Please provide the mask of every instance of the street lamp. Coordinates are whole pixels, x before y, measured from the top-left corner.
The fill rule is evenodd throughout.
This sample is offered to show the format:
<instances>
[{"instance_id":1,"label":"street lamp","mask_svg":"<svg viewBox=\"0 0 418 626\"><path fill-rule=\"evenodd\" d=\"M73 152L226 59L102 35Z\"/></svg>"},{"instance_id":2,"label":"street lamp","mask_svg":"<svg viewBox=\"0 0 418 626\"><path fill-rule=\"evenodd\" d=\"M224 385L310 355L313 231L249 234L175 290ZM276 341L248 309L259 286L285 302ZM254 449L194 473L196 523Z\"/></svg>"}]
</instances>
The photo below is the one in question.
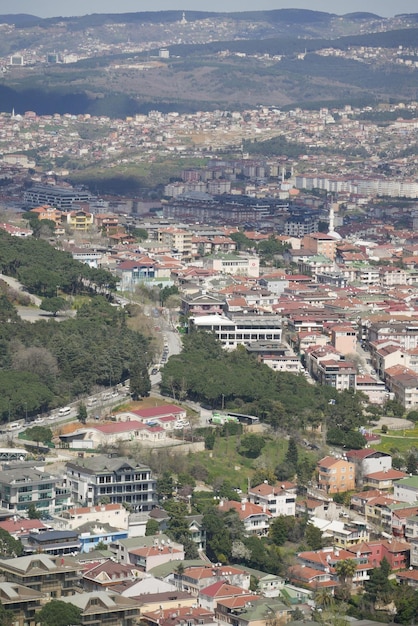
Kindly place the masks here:
<instances>
[{"instance_id":1,"label":"street lamp","mask_svg":"<svg viewBox=\"0 0 418 626\"><path fill-rule=\"evenodd\" d=\"M10 423L11 415L11 399L9 399L8 402L8 423Z\"/></svg>"},{"instance_id":2,"label":"street lamp","mask_svg":"<svg viewBox=\"0 0 418 626\"><path fill-rule=\"evenodd\" d=\"M27 424L28 419L28 415L27 402L24 403L25 407L25 421Z\"/></svg>"}]
</instances>

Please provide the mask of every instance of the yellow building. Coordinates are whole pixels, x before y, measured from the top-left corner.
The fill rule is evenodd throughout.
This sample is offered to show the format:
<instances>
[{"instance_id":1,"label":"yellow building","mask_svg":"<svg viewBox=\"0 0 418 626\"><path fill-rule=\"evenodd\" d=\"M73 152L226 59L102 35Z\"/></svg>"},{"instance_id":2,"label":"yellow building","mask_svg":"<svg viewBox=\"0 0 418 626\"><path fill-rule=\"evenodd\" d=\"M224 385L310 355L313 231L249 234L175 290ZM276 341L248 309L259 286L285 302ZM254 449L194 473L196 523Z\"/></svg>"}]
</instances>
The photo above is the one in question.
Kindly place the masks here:
<instances>
[{"instance_id":1,"label":"yellow building","mask_svg":"<svg viewBox=\"0 0 418 626\"><path fill-rule=\"evenodd\" d=\"M342 459L338 459L330 456L327 456L318 462L317 466L318 470L318 487L328 493L346 492L355 489L355 464Z\"/></svg>"},{"instance_id":2,"label":"yellow building","mask_svg":"<svg viewBox=\"0 0 418 626\"><path fill-rule=\"evenodd\" d=\"M66 214L67 223L73 230L80 231L86 231L92 226L93 222L93 214L83 210L78 210L76 211L72 211Z\"/></svg>"}]
</instances>

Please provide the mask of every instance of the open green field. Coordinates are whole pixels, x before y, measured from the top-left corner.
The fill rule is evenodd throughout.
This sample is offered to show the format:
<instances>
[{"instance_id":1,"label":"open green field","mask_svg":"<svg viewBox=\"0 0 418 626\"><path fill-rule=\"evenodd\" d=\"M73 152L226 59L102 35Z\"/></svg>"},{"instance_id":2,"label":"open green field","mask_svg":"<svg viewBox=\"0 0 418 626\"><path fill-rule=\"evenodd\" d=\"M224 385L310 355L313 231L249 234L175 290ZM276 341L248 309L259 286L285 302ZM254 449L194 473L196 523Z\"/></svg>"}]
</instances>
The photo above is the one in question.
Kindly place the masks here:
<instances>
[{"instance_id":1,"label":"open green field","mask_svg":"<svg viewBox=\"0 0 418 626\"><path fill-rule=\"evenodd\" d=\"M383 434L378 430L373 431L382 437L382 442L374 447L382 452L391 453L407 454L413 447L418 448L418 425L416 425L414 429L409 429L393 431L389 431L387 435Z\"/></svg>"},{"instance_id":2,"label":"open green field","mask_svg":"<svg viewBox=\"0 0 418 626\"><path fill-rule=\"evenodd\" d=\"M239 436L231 436L226 438L216 437L214 449L198 453L193 456L194 460L206 468L208 472L208 483L212 484L218 480L226 478L234 488L239 488L245 491L248 485L248 481L258 468L267 468L273 471L284 459L288 446L287 440L278 436L266 436L266 443L259 458L248 458L239 454L237 448ZM299 448L299 456L312 457L313 453L302 452Z\"/></svg>"}]
</instances>

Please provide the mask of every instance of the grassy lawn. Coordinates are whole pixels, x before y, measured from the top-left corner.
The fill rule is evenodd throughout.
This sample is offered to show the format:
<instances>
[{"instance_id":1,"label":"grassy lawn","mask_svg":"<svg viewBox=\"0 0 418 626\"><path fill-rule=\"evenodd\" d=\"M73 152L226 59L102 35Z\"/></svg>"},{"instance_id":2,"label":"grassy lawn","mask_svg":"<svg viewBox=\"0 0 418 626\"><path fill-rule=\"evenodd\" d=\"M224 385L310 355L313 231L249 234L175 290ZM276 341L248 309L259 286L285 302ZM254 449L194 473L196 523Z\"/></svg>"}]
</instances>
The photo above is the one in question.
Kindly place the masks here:
<instances>
[{"instance_id":1,"label":"grassy lawn","mask_svg":"<svg viewBox=\"0 0 418 626\"><path fill-rule=\"evenodd\" d=\"M202 464L208 471L209 477L207 482L211 484L218 479L222 478L226 478L234 488L239 488L246 492L249 477L250 479L257 467L270 467L272 470L282 461L287 450L288 444L286 440L282 438L269 438L260 456L256 459L248 458L240 455L237 451L238 436L231 436L227 438L217 437L215 443L214 449L198 453L193 456L195 462Z\"/></svg>"},{"instance_id":2,"label":"grassy lawn","mask_svg":"<svg viewBox=\"0 0 418 626\"><path fill-rule=\"evenodd\" d=\"M415 425L414 429L410 429L391 431L386 435L382 434L379 430L374 430L375 433L380 435L382 439L381 443L373 447L383 452L390 453L394 451L403 454L408 453L412 447L418 448L418 425Z\"/></svg>"}]
</instances>

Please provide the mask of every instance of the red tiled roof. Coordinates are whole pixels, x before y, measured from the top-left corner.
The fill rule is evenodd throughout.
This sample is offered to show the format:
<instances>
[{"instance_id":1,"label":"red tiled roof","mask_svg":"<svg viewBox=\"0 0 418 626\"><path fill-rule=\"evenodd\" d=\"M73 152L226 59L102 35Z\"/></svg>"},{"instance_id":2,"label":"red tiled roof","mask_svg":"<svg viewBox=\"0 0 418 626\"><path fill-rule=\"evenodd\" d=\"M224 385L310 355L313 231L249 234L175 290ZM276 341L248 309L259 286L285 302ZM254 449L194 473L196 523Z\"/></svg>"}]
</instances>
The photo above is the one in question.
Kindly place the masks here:
<instances>
[{"instance_id":1,"label":"red tiled roof","mask_svg":"<svg viewBox=\"0 0 418 626\"><path fill-rule=\"evenodd\" d=\"M171 404L167 404L159 406L141 409L137 409L131 412L136 415L143 418L149 418L153 417L155 418L160 417L164 417L170 415L176 415L186 412L183 408L177 405Z\"/></svg>"},{"instance_id":2,"label":"red tiled roof","mask_svg":"<svg viewBox=\"0 0 418 626\"><path fill-rule=\"evenodd\" d=\"M395 480L406 477L407 475L406 473L399 470L393 469L388 469L390 470L376 472L365 475L364 478L370 478L376 480Z\"/></svg>"}]
</instances>

